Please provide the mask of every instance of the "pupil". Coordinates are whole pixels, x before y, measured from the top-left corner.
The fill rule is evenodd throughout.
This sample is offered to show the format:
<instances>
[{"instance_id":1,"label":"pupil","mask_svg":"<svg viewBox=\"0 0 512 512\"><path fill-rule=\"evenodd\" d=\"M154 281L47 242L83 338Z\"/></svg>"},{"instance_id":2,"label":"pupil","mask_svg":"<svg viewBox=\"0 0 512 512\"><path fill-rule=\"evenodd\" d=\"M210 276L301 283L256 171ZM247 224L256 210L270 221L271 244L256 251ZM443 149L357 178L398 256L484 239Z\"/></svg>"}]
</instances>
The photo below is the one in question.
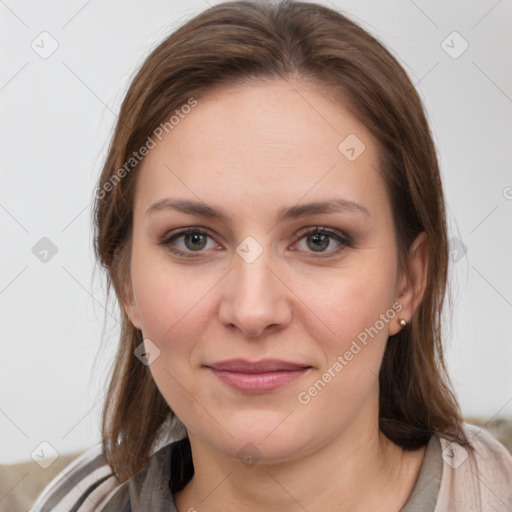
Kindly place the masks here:
<instances>
[{"instance_id":1,"label":"pupil","mask_svg":"<svg viewBox=\"0 0 512 512\"><path fill-rule=\"evenodd\" d=\"M186 234L185 237L185 242L188 248L194 250L200 249L204 248L205 244L205 239L204 235L198 234ZM329 237L326 235L318 234L314 234L309 237L312 242L313 240L313 248L322 250L327 248L329 244ZM191 241L192 243L192 248L187 243Z\"/></svg>"},{"instance_id":2,"label":"pupil","mask_svg":"<svg viewBox=\"0 0 512 512\"><path fill-rule=\"evenodd\" d=\"M321 245L317 245L314 247L322 249L328 248L327 247L329 243L329 240L327 235L317 234L313 234L315 235L311 235L311 239L314 240L314 243L320 242Z\"/></svg>"},{"instance_id":3,"label":"pupil","mask_svg":"<svg viewBox=\"0 0 512 512\"><path fill-rule=\"evenodd\" d=\"M188 234L186 235L185 236L185 242L188 248L193 250L198 249L202 249L205 245L205 239L204 235L198 234ZM193 246L191 247L186 243L190 241L192 241ZM203 238L202 243L201 242L201 238ZM199 241L199 245L195 245L198 243Z\"/></svg>"}]
</instances>

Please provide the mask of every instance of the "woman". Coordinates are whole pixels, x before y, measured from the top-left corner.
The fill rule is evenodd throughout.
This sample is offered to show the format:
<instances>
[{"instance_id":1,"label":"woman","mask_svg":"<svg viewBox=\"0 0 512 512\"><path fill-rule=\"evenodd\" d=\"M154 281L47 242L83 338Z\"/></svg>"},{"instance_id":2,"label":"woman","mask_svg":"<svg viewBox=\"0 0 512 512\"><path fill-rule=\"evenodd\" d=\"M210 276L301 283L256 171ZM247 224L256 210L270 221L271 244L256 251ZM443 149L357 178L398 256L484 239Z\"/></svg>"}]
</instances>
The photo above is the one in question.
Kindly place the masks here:
<instances>
[{"instance_id":1,"label":"woman","mask_svg":"<svg viewBox=\"0 0 512 512\"><path fill-rule=\"evenodd\" d=\"M506 510L512 506L512 456L488 434L464 423L444 369L440 318L446 286L448 252L443 194L435 150L420 99L402 67L373 37L338 12L314 4L229 2L208 9L173 33L146 59L126 95L96 194L96 249L121 305L124 326L104 412L102 445L85 453L47 488L32 511L263 510L399 511L405 512Z\"/></svg>"}]
</instances>

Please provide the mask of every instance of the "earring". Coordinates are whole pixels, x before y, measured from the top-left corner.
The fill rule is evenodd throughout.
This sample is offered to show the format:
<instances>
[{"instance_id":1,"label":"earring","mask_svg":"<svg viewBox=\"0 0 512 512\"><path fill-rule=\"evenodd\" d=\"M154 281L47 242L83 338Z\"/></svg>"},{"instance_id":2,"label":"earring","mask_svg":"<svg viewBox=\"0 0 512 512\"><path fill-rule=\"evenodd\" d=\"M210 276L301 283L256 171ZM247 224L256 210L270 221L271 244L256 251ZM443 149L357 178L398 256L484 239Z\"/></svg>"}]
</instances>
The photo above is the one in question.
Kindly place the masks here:
<instances>
[{"instance_id":1,"label":"earring","mask_svg":"<svg viewBox=\"0 0 512 512\"><path fill-rule=\"evenodd\" d=\"M401 326L405 327L407 325L407 321L405 319L401 319L399 322Z\"/></svg>"}]
</instances>

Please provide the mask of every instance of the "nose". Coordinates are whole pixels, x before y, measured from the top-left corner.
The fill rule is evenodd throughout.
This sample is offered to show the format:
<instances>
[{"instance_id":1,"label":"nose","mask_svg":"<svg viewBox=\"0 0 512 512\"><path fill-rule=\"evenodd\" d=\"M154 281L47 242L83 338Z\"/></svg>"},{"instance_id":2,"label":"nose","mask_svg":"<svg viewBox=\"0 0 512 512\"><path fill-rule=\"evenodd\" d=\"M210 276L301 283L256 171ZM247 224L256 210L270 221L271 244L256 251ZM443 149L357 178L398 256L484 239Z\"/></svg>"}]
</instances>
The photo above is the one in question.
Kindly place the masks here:
<instances>
[{"instance_id":1,"label":"nose","mask_svg":"<svg viewBox=\"0 0 512 512\"><path fill-rule=\"evenodd\" d=\"M272 268L264 252L255 261L248 263L236 254L234 266L224 280L223 294L219 312L220 320L224 326L232 330L238 329L245 338L258 338L286 327L290 323L292 316L291 293Z\"/></svg>"}]
</instances>

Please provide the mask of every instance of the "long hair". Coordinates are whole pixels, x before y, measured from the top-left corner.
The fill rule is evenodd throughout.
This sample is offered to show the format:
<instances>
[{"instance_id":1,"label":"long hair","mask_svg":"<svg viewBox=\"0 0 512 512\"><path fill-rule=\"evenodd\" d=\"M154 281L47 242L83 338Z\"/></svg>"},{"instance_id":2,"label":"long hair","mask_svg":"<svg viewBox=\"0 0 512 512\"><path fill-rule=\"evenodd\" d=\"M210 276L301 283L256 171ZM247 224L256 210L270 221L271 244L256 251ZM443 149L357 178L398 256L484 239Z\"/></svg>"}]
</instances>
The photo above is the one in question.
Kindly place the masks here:
<instances>
[{"instance_id":1,"label":"long hair","mask_svg":"<svg viewBox=\"0 0 512 512\"><path fill-rule=\"evenodd\" d=\"M445 369L441 333L442 310L447 286L448 248L444 199L436 152L421 100L406 73L389 51L369 33L339 12L317 4L284 0L277 3L245 1L223 3L207 9L180 27L151 52L134 78L124 99L95 195L95 250L101 265L106 269L109 289L113 287L120 304L130 293L130 263L133 203L139 159L132 158L148 143L148 137L174 113L210 87L226 84L251 84L255 80L285 80L294 77L327 89L371 132L377 142L380 172L384 179L392 207L400 268L405 270L409 247L419 234L425 231L428 241L428 274L425 294L409 325L388 340L380 372L379 427L389 439L406 450L425 446L432 433L463 443L467 442L462 429L462 417ZM158 440L180 428L180 423L158 390L148 368L134 356L134 350L142 341L142 333L134 327L121 306L122 324L119 345L102 416L102 439L107 460L118 478L123 482L145 466Z\"/></svg>"}]
</instances>

